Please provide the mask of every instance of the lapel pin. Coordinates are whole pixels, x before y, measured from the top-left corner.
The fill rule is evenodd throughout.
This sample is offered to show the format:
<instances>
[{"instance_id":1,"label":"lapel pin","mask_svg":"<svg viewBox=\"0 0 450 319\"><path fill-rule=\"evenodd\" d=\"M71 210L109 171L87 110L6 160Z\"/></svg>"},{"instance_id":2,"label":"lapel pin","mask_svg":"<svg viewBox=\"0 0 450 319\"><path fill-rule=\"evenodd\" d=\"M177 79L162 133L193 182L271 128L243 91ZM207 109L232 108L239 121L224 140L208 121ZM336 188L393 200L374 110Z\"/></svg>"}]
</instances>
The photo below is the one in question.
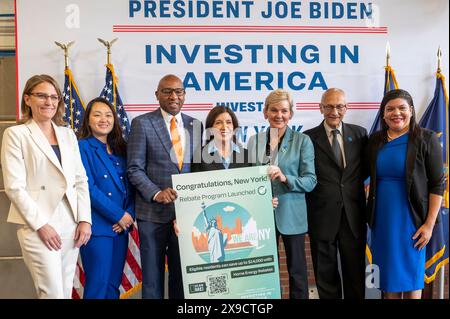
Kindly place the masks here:
<instances>
[{"instance_id":1,"label":"lapel pin","mask_svg":"<svg viewBox=\"0 0 450 319\"><path fill-rule=\"evenodd\" d=\"M349 137L346 139L350 142L352 142L352 137Z\"/></svg>"}]
</instances>

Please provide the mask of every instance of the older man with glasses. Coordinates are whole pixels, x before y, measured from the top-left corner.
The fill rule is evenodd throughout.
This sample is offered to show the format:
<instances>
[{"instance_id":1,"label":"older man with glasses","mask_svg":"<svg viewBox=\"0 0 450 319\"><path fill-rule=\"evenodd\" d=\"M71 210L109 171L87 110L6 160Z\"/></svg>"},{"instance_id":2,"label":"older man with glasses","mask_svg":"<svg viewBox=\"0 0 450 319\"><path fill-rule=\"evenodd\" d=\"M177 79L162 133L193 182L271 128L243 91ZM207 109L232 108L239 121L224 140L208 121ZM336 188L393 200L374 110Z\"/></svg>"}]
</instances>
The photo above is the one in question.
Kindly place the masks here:
<instances>
[{"instance_id":1,"label":"older man with glasses","mask_svg":"<svg viewBox=\"0 0 450 319\"><path fill-rule=\"evenodd\" d=\"M341 89L331 88L324 92L320 105L320 110L325 118L320 125L305 132L313 142L315 154L315 166L318 183L314 190L306 195L310 241L315 277L320 299L342 299L342 285L345 298L354 299L363 299L365 290L365 253L366 233L364 181L367 176L364 160L364 153L368 138L366 128L342 122L347 109L345 93ZM338 268L338 252L340 257L342 284Z\"/></svg>"},{"instance_id":2,"label":"older man with glasses","mask_svg":"<svg viewBox=\"0 0 450 319\"><path fill-rule=\"evenodd\" d=\"M169 274L168 281L168 295L170 299L183 299L183 289L178 241L174 231L173 224L175 217L174 201L177 197L177 193L172 187L171 175L190 172L194 150L201 147L202 126L201 122L181 112L186 93L181 79L174 75L166 75L160 81L155 94L160 106L157 110L137 117L132 122L128 143L128 165L127 169L129 180L136 188L136 205L135 209L140 239L140 247L142 270L142 299L162 299L164 295L165 257L167 256Z\"/></svg>"}]
</instances>

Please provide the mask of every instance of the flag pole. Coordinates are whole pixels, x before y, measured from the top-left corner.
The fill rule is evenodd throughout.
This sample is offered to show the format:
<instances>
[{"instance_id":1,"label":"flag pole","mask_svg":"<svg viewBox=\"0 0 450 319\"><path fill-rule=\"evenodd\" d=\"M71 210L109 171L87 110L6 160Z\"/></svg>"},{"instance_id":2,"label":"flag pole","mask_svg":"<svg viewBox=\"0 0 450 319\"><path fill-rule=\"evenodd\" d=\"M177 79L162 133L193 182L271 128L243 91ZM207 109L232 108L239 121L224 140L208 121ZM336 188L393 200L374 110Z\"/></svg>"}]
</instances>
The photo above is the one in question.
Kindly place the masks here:
<instances>
[{"instance_id":1,"label":"flag pole","mask_svg":"<svg viewBox=\"0 0 450 319\"><path fill-rule=\"evenodd\" d=\"M111 48L114 43L119 39L117 38L112 39L114 40L108 41L104 40L100 38L97 38L99 42L101 42L107 49L107 68L109 68L112 72L113 73L112 80L114 82L113 89L113 100L112 102L117 112L116 98L115 81L115 75L112 68L111 61Z\"/></svg>"},{"instance_id":2,"label":"flag pole","mask_svg":"<svg viewBox=\"0 0 450 319\"><path fill-rule=\"evenodd\" d=\"M65 68L67 71L68 67L68 54L69 48L76 42L72 41L66 44L58 43L60 42L55 41L55 44L59 47L64 51L65 63Z\"/></svg>"},{"instance_id":3,"label":"flag pole","mask_svg":"<svg viewBox=\"0 0 450 319\"><path fill-rule=\"evenodd\" d=\"M390 65L390 45L388 41L386 44L386 67L389 67Z\"/></svg>"},{"instance_id":4,"label":"flag pole","mask_svg":"<svg viewBox=\"0 0 450 319\"><path fill-rule=\"evenodd\" d=\"M442 52L440 46L439 46L437 55L438 59L438 64L437 73L441 73L441 68Z\"/></svg>"},{"instance_id":5,"label":"flag pole","mask_svg":"<svg viewBox=\"0 0 450 319\"><path fill-rule=\"evenodd\" d=\"M445 264L441 267L440 272L439 292L439 294L438 298L440 299L444 299L444 295L445 279ZM441 69L442 51L439 45L437 54L438 62L437 73L439 74L441 73Z\"/></svg>"},{"instance_id":6,"label":"flag pole","mask_svg":"<svg viewBox=\"0 0 450 319\"><path fill-rule=\"evenodd\" d=\"M70 41L69 43L65 44L54 41L54 43L64 51L65 65L65 75L68 75L70 80L71 74L70 76L69 63L69 56L68 52L70 47L76 42L74 41ZM70 116L68 117L69 123L71 128L74 128L74 123L73 112L74 112L72 104L72 91L70 91L69 103L66 107L70 110ZM69 115L66 112L66 116Z\"/></svg>"},{"instance_id":7,"label":"flag pole","mask_svg":"<svg viewBox=\"0 0 450 319\"><path fill-rule=\"evenodd\" d=\"M116 38L110 41L107 41L100 38L97 38L99 42L101 42L107 49L107 64L110 65L111 59L110 60L111 54L111 48L114 43L115 42L119 39L117 38Z\"/></svg>"}]
</instances>

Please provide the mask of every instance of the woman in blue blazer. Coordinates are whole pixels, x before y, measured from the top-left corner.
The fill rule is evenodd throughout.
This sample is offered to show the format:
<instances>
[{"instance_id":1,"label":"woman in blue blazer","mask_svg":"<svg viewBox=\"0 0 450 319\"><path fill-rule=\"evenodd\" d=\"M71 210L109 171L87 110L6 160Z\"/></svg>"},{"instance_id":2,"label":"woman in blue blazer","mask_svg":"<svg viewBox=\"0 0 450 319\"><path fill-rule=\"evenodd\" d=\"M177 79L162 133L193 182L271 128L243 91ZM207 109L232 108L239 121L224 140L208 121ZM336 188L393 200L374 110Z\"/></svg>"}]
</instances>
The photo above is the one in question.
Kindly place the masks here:
<instances>
[{"instance_id":1,"label":"woman in blue blazer","mask_svg":"<svg viewBox=\"0 0 450 319\"><path fill-rule=\"evenodd\" d=\"M88 178L92 215L92 237L88 244L80 250L85 276L84 299L114 299L120 296L119 290L128 246L128 231L133 224L134 216L134 202L130 185L126 177L126 146L114 107L105 98L96 98L88 104L79 135L79 144L81 156Z\"/></svg>"},{"instance_id":2,"label":"woman in blue blazer","mask_svg":"<svg viewBox=\"0 0 450 319\"><path fill-rule=\"evenodd\" d=\"M268 164L268 173L272 180L273 196L278 196L278 207L274 210L277 235L277 242L281 235L285 248L287 265L289 276L290 299L308 299L308 288L305 246L305 234L308 230L307 223L307 211L305 197L305 193L313 190L317 182L315 173L313 144L308 136L290 129L288 124L293 115L293 101L291 95L286 91L279 89L270 93L266 99L263 112L270 125L268 130L252 137L249 141L248 146L250 160L258 165Z\"/></svg>"}]
</instances>

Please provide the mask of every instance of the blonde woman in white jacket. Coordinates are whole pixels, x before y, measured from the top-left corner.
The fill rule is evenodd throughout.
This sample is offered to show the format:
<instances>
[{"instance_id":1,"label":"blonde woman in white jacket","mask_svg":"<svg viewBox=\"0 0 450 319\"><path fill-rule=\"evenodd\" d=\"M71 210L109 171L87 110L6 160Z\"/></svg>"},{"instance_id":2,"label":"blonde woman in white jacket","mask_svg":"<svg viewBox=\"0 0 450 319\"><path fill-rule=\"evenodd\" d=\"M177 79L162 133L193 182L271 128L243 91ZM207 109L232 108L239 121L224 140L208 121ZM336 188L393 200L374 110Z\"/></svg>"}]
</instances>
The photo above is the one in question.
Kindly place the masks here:
<instances>
[{"instance_id":1,"label":"blonde woman in white jacket","mask_svg":"<svg viewBox=\"0 0 450 319\"><path fill-rule=\"evenodd\" d=\"M24 260L32 276L39 298L70 298L78 255L80 246L87 243L90 237L91 231L90 201L86 174L79 153L77 140L72 130L63 126L64 103L57 82L49 75L35 75L28 80L23 91L21 106L22 115L21 124L9 128L4 132L1 151L1 161L6 195L12 201L7 221L20 225L17 232Z\"/></svg>"}]
</instances>

